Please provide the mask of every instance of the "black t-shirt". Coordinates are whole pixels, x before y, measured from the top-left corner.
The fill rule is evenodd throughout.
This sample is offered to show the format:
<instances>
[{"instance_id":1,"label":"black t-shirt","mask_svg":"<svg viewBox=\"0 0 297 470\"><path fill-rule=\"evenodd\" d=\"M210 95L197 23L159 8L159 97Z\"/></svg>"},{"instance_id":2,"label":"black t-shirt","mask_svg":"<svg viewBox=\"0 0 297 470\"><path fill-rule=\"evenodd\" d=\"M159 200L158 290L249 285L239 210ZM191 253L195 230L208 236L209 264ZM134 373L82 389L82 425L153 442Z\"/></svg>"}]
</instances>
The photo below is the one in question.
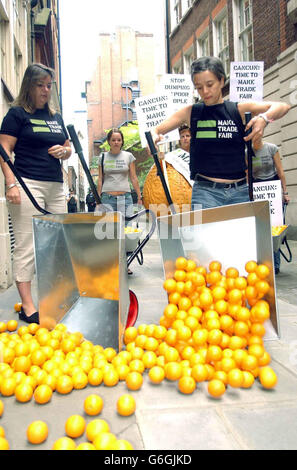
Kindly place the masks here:
<instances>
[{"instance_id":1,"label":"black t-shirt","mask_svg":"<svg viewBox=\"0 0 297 470\"><path fill-rule=\"evenodd\" d=\"M199 119L195 119L195 116L199 111L198 105L193 105L191 119L191 139L190 162L191 178L194 179L197 173L210 177L226 179L237 179L245 177L246 164L245 159L245 144L241 132L233 118L229 113L225 103L209 106L204 105L201 113Z\"/></svg>"},{"instance_id":2,"label":"black t-shirt","mask_svg":"<svg viewBox=\"0 0 297 470\"><path fill-rule=\"evenodd\" d=\"M3 120L0 132L2 134L8 135L18 138L14 149L15 157L15 166L21 176L27 178L35 180L46 181L63 182L63 178L60 160L55 158L48 153L48 149L54 145L63 145L68 138L68 134L63 122L61 115L57 113L52 116L44 109L38 109L32 114L28 113L21 107L12 107L5 116Z\"/></svg>"}]
</instances>

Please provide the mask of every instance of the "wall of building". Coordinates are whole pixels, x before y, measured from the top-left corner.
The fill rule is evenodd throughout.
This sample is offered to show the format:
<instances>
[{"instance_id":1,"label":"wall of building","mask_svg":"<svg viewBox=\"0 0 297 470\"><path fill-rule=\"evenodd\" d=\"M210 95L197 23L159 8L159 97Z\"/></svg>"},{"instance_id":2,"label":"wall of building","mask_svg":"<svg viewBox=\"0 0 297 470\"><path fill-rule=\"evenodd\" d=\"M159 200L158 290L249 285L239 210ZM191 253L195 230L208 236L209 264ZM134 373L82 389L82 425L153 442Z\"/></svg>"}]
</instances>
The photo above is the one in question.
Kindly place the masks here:
<instances>
[{"instance_id":1,"label":"wall of building","mask_svg":"<svg viewBox=\"0 0 297 470\"><path fill-rule=\"evenodd\" d=\"M253 26L254 60L259 61L264 61L264 100L284 101L290 104L292 108L285 117L269 125L265 132L265 139L278 145L279 147L291 201L287 209L286 220L291 226L289 234L291 238L297 239L297 137L296 133L297 123L297 22L289 15L286 0L252 0ZM193 44L194 58L198 57L197 44L197 39L208 27L209 33L210 55L214 55L214 20L220 12L225 8L228 13L228 36L230 61L238 60L238 38L233 28L234 24L234 17L237 13L236 6L238 0L194 0L192 6L177 25L171 29L170 42L170 54L172 66L180 63L182 73L184 69L184 55ZM228 84L224 89L226 96L228 95ZM171 0L171 13L172 11L173 0Z\"/></svg>"},{"instance_id":2,"label":"wall of building","mask_svg":"<svg viewBox=\"0 0 297 470\"><path fill-rule=\"evenodd\" d=\"M137 82L142 95L146 95L154 92L155 86L154 37L150 34L141 34L127 27L117 28L115 35L103 33L99 35L99 54L96 67L90 81L86 85L88 121L89 159L98 154L100 145L95 143L106 137L106 130L112 127L117 127L128 120L132 120L133 116L131 110L123 109L123 104L132 101L131 90L121 87L123 83Z\"/></svg>"}]
</instances>

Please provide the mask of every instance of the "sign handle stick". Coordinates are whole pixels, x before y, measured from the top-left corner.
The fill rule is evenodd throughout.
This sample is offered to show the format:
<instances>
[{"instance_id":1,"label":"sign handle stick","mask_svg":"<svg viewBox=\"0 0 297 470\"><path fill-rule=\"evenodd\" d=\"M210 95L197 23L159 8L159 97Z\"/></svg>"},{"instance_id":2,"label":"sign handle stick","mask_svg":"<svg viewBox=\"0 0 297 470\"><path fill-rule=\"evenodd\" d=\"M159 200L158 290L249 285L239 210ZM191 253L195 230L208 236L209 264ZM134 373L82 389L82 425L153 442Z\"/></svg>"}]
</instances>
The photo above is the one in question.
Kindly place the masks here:
<instances>
[{"instance_id":1,"label":"sign handle stick","mask_svg":"<svg viewBox=\"0 0 297 470\"><path fill-rule=\"evenodd\" d=\"M246 142L247 148L248 171L248 179L249 197L250 201L254 201L253 192L253 185L252 164L252 158L254 153L253 150L252 145L252 141L250 140ZM245 115L245 124L247 125L251 118L252 117L250 112L246 112ZM251 134L252 129L249 129L246 134L247 135Z\"/></svg>"}]
</instances>

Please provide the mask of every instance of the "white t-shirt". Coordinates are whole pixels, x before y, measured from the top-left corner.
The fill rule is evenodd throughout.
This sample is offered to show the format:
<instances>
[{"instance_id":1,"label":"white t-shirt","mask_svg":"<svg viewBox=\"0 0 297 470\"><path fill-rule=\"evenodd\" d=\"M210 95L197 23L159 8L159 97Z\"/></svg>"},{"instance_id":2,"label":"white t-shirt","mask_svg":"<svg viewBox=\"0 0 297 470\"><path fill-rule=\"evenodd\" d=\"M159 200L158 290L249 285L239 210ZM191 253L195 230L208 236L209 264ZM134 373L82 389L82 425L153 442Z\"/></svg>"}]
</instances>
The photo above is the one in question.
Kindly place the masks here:
<instances>
[{"instance_id":1,"label":"white t-shirt","mask_svg":"<svg viewBox=\"0 0 297 470\"><path fill-rule=\"evenodd\" d=\"M262 148L256 151L254 151L255 155L252 160L253 170L253 179L268 180L272 178L277 175L277 171L274 164L274 155L278 152L278 147L274 144L265 142Z\"/></svg>"},{"instance_id":2,"label":"white t-shirt","mask_svg":"<svg viewBox=\"0 0 297 470\"><path fill-rule=\"evenodd\" d=\"M130 152L122 151L120 153L115 155L108 152L104 152L104 160L103 164L104 180L102 190L102 192L121 191L126 192L130 192L130 187L128 178L129 174L129 167L132 162L135 161L135 158ZM102 158L102 153L98 160L98 164L100 167Z\"/></svg>"}]
</instances>

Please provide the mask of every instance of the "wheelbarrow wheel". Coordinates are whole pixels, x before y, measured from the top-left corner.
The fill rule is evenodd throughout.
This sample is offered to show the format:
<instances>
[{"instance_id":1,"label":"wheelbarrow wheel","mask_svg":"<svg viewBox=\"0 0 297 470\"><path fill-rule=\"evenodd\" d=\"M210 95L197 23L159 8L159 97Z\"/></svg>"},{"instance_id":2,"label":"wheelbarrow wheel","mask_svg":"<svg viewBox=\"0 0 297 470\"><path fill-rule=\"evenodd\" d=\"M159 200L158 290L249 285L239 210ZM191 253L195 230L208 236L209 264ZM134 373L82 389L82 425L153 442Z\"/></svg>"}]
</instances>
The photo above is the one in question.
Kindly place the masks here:
<instances>
[{"instance_id":1,"label":"wheelbarrow wheel","mask_svg":"<svg viewBox=\"0 0 297 470\"><path fill-rule=\"evenodd\" d=\"M130 303L127 321L126 326L126 328L133 326L136 322L138 317L138 302L137 298L135 294L132 290L129 290L129 293Z\"/></svg>"}]
</instances>

